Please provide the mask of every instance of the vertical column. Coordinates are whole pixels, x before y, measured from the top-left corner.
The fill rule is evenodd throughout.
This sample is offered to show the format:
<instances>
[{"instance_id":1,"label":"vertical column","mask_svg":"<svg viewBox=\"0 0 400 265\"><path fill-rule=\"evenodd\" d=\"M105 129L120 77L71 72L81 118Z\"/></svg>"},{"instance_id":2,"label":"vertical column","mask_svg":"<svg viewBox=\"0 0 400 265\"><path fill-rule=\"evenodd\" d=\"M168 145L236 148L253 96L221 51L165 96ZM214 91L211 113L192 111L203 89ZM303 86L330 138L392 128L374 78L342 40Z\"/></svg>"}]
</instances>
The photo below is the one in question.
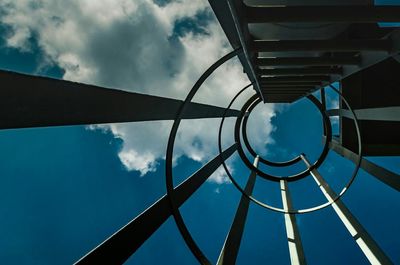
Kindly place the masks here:
<instances>
[{"instance_id":1,"label":"vertical column","mask_svg":"<svg viewBox=\"0 0 400 265\"><path fill-rule=\"evenodd\" d=\"M217 265L231 265L236 263L238 253L242 237L247 216L250 201L246 196L242 195L231 227L219 256L217 263ZM255 184L256 178L256 172L251 172L247 183L244 190L247 194L251 195ZM254 161L254 166L257 167L258 166L259 156L257 156Z\"/></svg>"},{"instance_id":2,"label":"vertical column","mask_svg":"<svg viewBox=\"0 0 400 265\"><path fill-rule=\"evenodd\" d=\"M350 211L340 199L332 204L334 210L347 229L371 264L393 264L383 251L374 240L363 227L356 218L356 217L352 215ZM329 186L322 177L316 169L311 170L311 174L324 195L330 203L332 202L337 195ZM302 159L309 168L310 164L306 158L302 154Z\"/></svg>"},{"instance_id":3,"label":"vertical column","mask_svg":"<svg viewBox=\"0 0 400 265\"><path fill-rule=\"evenodd\" d=\"M290 256L291 264L294 265L300 265L306 264L306 262L302 245L299 230L297 226L295 214L284 213L286 231ZM283 207L285 211L289 211L293 210L292 204L287 182L286 180L280 180L281 193L282 199Z\"/></svg>"}]
</instances>

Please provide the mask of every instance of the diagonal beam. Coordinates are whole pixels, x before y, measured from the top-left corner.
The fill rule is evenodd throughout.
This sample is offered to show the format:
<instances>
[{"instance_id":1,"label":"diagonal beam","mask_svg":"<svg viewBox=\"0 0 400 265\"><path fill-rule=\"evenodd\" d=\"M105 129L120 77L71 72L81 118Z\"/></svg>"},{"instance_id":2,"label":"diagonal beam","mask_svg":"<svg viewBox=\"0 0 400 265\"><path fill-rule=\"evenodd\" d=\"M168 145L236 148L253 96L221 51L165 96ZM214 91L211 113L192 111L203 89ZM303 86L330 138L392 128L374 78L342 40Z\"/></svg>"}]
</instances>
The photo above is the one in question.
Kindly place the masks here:
<instances>
[{"instance_id":1,"label":"diagonal beam","mask_svg":"<svg viewBox=\"0 0 400 265\"><path fill-rule=\"evenodd\" d=\"M358 245L359 247L371 264L393 264L387 255L383 251L375 241L364 228L361 224L340 199L335 202L332 201L338 196L330 187L316 169L312 169L310 173L321 190L323 194L329 202L333 202L332 207L344 225ZM303 155L301 156L307 167L311 166L307 159Z\"/></svg>"},{"instance_id":2,"label":"diagonal beam","mask_svg":"<svg viewBox=\"0 0 400 265\"><path fill-rule=\"evenodd\" d=\"M0 70L0 83L2 87L0 94L1 101L0 108L0 129L69 125L127 122L157 120L173 120L183 101L173 99L104 88L95 86L67 81L27 75ZM189 119L222 117L224 113L224 108L191 102L188 110L183 117ZM238 116L239 110L228 111L228 116Z\"/></svg>"},{"instance_id":3,"label":"diagonal beam","mask_svg":"<svg viewBox=\"0 0 400 265\"><path fill-rule=\"evenodd\" d=\"M393 121L400 122L400 106L390 106L392 107L370 108L360 109L354 110L358 120L365 120L386 121ZM353 117L350 111L345 109L331 109L325 112L330 116L339 116L348 118L352 119Z\"/></svg>"},{"instance_id":4,"label":"diagonal beam","mask_svg":"<svg viewBox=\"0 0 400 265\"><path fill-rule=\"evenodd\" d=\"M400 192L400 175L386 169L364 158L362 158L360 167L365 171L390 187ZM357 161L357 154L339 144L336 140L329 143L329 148L334 151L338 154L350 160L354 163Z\"/></svg>"},{"instance_id":5,"label":"diagonal beam","mask_svg":"<svg viewBox=\"0 0 400 265\"><path fill-rule=\"evenodd\" d=\"M255 89L260 92L260 88L259 81L256 74L254 67L252 63L252 59L256 56L253 51L249 50L248 45L252 38L251 36L245 20L244 21L245 17L242 13L243 8L244 4L241 0L227 0L228 8L230 14L232 19L232 21L235 26L238 38L240 42L240 46L242 47L245 61L246 61L244 65L248 65L249 74L247 73L250 77L250 79L254 85ZM262 94L259 95L263 98Z\"/></svg>"},{"instance_id":6,"label":"diagonal beam","mask_svg":"<svg viewBox=\"0 0 400 265\"><path fill-rule=\"evenodd\" d=\"M164 196L126 225L78 261L76 264L122 264L172 215L168 198L165 194ZM228 158L237 150L237 144L234 144L224 151L221 156L217 156L175 188L175 197L177 205L180 206L202 185L221 164L223 160Z\"/></svg>"},{"instance_id":7,"label":"diagonal beam","mask_svg":"<svg viewBox=\"0 0 400 265\"><path fill-rule=\"evenodd\" d=\"M242 195L231 227L222 249L216 265L235 265L236 261L239 250L240 245L243 234L248 212L250 200L246 196ZM252 171L250 174L248 181L245 187L245 192L251 195L256 181L256 172ZM257 156L254 161L254 166L257 167L258 165L259 157Z\"/></svg>"},{"instance_id":8,"label":"diagonal beam","mask_svg":"<svg viewBox=\"0 0 400 265\"><path fill-rule=\"evenodd\" d=\"M292 265L305 265L306 261L300 235L299 229L297 225L296 218L295 214L288 213L284 213L285 224L289 250L290 258ZM285 211L293 211L293 208L289 189L288 184L286 180L280 180L280 184L282 201L283 206Z\"/></svg>"}]
</instances>

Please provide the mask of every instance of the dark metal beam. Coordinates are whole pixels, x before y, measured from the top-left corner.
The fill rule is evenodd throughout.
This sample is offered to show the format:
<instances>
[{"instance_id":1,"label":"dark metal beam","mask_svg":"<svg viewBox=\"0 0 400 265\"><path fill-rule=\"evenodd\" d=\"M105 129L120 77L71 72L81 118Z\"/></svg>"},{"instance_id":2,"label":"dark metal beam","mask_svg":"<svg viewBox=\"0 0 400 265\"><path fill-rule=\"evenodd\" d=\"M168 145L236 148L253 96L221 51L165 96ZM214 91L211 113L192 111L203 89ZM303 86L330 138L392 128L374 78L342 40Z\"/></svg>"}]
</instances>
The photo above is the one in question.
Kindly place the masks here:
<instances>
[{"instance_id":1,"label":"dark metal beam","mask_svg":"<svg viewBox=\"0 0 400 265\"><path fill-rule=\"evenodd\" d=\"M173 120L183 101L172 99L104 88L62 80L26 75L0 70L0 83L2 87L0 94L1 101L0 108L0 129L34 127L89 124L159 120ZM190 103L189 109L185 114L184 118L188 119L222 117L225 108L195 103ZM227 116L237 116L240 111L229 111Z\"/></svg>"},{"instance_id":2,"label":"dark metal beam","mask_svg":"<svg viewBox=\"0 0 400 265\"><path fill-rule=\"evenodd\" d=\"M276 94L278 95L265 95L267 104L268 103L290 103L295 101L299 99L305 95L280 95Z\"/></svg>"},{"instance_id":3,"label":"dark metal beam","mask_svg":"<svg viewBox=\"0 0 400 265\"><path fill-rule=\"evenodd\" d=\"M322 82L324 81L329 82L331 77L322 75L323 76L298 76L278 77L264 77L260 78L260 84L269 83L273 82L276 83L295 83L314 82Z\"/></svg>"},{"instance_id":4,"label":"dark metal beam","mask_svg":"<svg viewBox=\"0 0 400 265\"><path fill-rule=\"evenodd\" d=\"M315 67L313 68L286 68L268 69L262 68L264 69L258 69L257 73L262 76L305 76L326 75L339 75L343 74L341 68L319 67Z\"/></svg>"},{"instance_id":5,"label":"dark metal beam","mask_svg":"<svg viewBox=\"0 0 400 265\"><path fill-rule=\"evenodd\" d=\"M250 49L257 52L275 52L298 51L339 51L346 52L369 51L385 51L390 52L392 47L390 40L362 39L364 40L256 40L251 44Z\"/></svg>"},{"instance_id":6,"label":"dark metal beam","mask_svg":"<svg viewBox=\"0 0 400 265\"><path fill-rule=\"evenodd\" d=\"M360 57L356 56L350 56L346 57L343 56L339 57L295 57L261 58L257 58L255 62L258 66L322 66L343 65L358 65L360 62Z\"/></svg>"},{"instance_id":7,"label":"dark metal beam","mask_svg":"<svg viewBox=\"0 0 400 265\"><path fill-rule=\"evenodd\" d=\"M241 41L238 34L233 18L229 11L228 1L214 0L208 0L209 3L223 30L233 49L237 49L242 47ZM248 61L244 53L238 55L240 61L243 67L244 72L246 73L249 79L252 83L256 83L256 76L252 74L252 66L251 61Z\"/></svg>"},{"instance_id":8,"label":"dark metal beam","mask_svg":"<svg viewBox=\"0 0 400 265\"><path fill-rule=\"evenodd\" d=\"M277 82L272 81L270 82L263 82L261 87L296 87L302 88L303 87L309 88L310 87L320 86L321 84L321 82L300 82L296 83L292 82L292 83L289 82L285 83L281 81L277 81Z\"/></svg>"},{"instance_id":9,"label":"dark metal beam","mask_svg":"<svg viewBox=\"0 0 400 265\"><path fill-rule=\"evenodd\" d=\"M270 88L272 89L267 88L263 88L262 91L265 94L271 93L270 94L276 93L280 94L278 93L286 94L284 93L302 94L306 94L310 92L315 90L313 88L303 89L293 90L295 89L278 89Z\"/></svg>"},{"instance_id":10,"label":"dark metal beam","mask_svg":"<svg viewBox=\"0 0 400 265\"><path fill-rule=\"evenodd\" d=\"M364 158L362 159L360 167L365 171L377 179L395 190L400 191L400 175L390 171L382 167L375 164ZM345 157L354 163L356 163L358 157L355 153L339 144L337 141L332 141L329 145L330 149L334 151L341 156Z\"/></svg>"},{"instance_id":11,"label":"dark metal beam","mask_svg":"<svg viewBox=\"0 0 400 265\"><path fill-rule=\"evenodd\" d=\"M261 93L259 81L252 63L253 59L255 56L254 52L248 46L252 38L250 35L249 30L247 25L247 21L245 21L245 17L243 14L243 9L244 5L241 0L227 0L228 8L230 14L232 19L232 21L235 26L237 33L238 38L240 42L240 45L243 50L244 59L246 60L245 64L248 65L250 80L252 80L255 90ZM263 97L262 95L259 96Z\"/></svg>"},{"instance_id":12,"label":"dark metal beam","mask_svg":"<svg viewBox=\"0 0 400 265\"><path fill-rule=\"evenodd\" d=\"M301 92L308 91L314 89L313 87L304 87L300 88L290 87L262 87L262 92L269 92L273 91L286 92Z\"/></svg>"},{"instance_id":13,"label":"dark metal beam","mask_svg":"<svg viewBox=\"0 0 400 265\"><path fill-rule=\"evenodd\" d=\"M169 200L165 194L164 196L126 225L86 255L75 264L123 264L172 214L170 208ZM237 144L234 144L224 151L221 156L217 156L175 188L175 197L177 205L180 206L204 183L221 164L223 160L228 158L237 150Z\"/></svg>"},{"instance_id":14,"label":"dark metal beam","mask_svg":"<svg viewBox=\"0 0 400 265\"><path fill-rule=\"evenodd\" d=\"M358 5L356 6L292 6L246 7L245 13L249 23L291 22L337 22L344 23L348 22L353 23L364 23L387 22L400 22L400 6L366 6Z\"/></svg>"},{"instance_id":15,"label":"dark metal beam","mask_svg":"<svg viewBox=\"0 0 400 265\"><path fill-rule=\"evenodd\" d=\"M231 227L219 256L217 263L217 265L235 265L236 261L239 250L240 245L243 234L248 212L250 200L246 196L242 195ZM247 183L245 187L245 192L251 196L256 180L256 172L251 172ZM257 167L259 157L257 156L254 161L254 166Z\"/></svg>"},{"instance_id":16,"label":"dark metal beam","mask_svg":"<svg viewBox=\"0 0 400 265\"><path fill-rule=\"evenodd\" d=\"M400 121L400 109L399 105L394 107L371 108L365 109L359 109L355 110L355 114L356 114L358 120L363 120L386 121L392 121L396 122ZM345 109L332 109L327 111L328 116L340 116L348 118L352 118L353 117L350 111Z\"/></svg>"},{"instance_id":17,"label":"dark metal beam","mask_svg":"<svg viewBox=\"0 0 400 265\"><path fill-rule=\"evenodd\" d=\"M340 199L332 203L332 207L361 250L364 254L371 264L393 264L390 259L379 246L376 241L372 238L362 225L357 219L350 211L345 205ZM338 196L330 187L316 169L312 169L310 173L314 179L321 190L323 194L330 203ZM309 168L311 166L307 159L302 155L302 159Z\"/></svg>"}]
</instances>

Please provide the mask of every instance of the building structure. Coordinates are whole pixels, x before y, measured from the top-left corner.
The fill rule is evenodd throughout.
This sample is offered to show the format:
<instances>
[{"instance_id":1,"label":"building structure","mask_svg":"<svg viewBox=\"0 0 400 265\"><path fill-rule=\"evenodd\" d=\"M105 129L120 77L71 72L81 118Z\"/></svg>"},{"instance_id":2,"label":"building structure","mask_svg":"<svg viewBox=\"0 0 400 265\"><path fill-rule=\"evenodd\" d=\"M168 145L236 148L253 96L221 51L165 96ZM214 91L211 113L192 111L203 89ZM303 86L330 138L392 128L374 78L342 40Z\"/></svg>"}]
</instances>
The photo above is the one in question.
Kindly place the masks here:
<instances>
[{"instance_id":1,"label":"building structure","mask_svg":"<svg viewBox=\"0 0 400 265\"><path fill-rule=\"evenodd\" d=\"M336 1L334 6L321 0L308 1L306 5L300 1L208 0L233 49L209 68L197 81L184 101L104 88L72 82L0 71L0 79L5 88L0 91L2 98L8 98L0 107L0 129L67 125L164 120L174 120L166 152L166 172L167 194L77 262L77 264L122 264L172 215L187 245L201 264L211 264L190 234L178 209L207 179L222 164L233 183L242 194L232 225L221 250L217 264L235 264L245 226L249 203L254 202L270 210L281 212L284 218L291 264L307 264L295 215L314 211L331 206L371 264L393 264L390 259L341 200L341 196L347 191L361 168L395 190L400 191L400 176L369 161L367 156L400 156L400 93L398 88L400 78L397 74L400 69L400 31L395 27L380 27L379 22L400 22L400 6L374 6L372 1L366 0ZM304 154L300 154L293 160L282 162L269 161L261 157L252 149L247 138L246 125L251 111L260 103L291 103L305 97L318 108L323 117L324 131L324 148L318 160L311 163ZM220 154L210 161L178 186L173 186L172 158L175 138L181 119L215 118L221 117L219 144ZM237 55L251 84L239 92L228 107L224 108L191 102L193 97L210 74L225 62ZM354 162L355 168L351 179L339 194L333 191L318 170L330 150ZM308 176L312 177L328 201L324 204L306 209L294 209L288 184ZM283 208L279 208L262 203L252 196L256 177L280 183ZM230 174L224 162L236 151L252 172L245 187L241 188ZM283 167L303 162L308 169L290 176L275 176L259 169L260 162L270 166ZM223 151L221 145L221 132L225 117L237 117L235 127L235 143ZM256 93L239 110L230 109L231 105L242 92L253 87ZM329 87L340 96L339 109L326 109L325 92ZM333 135L329 117L340 116L340 135ZM317 91L321 92L321 102L312 94ZM339 91L331 85L335 82L341 82ZM253 160L248 159L245 148L253 156Z\"/></svg>"}]
</instances>

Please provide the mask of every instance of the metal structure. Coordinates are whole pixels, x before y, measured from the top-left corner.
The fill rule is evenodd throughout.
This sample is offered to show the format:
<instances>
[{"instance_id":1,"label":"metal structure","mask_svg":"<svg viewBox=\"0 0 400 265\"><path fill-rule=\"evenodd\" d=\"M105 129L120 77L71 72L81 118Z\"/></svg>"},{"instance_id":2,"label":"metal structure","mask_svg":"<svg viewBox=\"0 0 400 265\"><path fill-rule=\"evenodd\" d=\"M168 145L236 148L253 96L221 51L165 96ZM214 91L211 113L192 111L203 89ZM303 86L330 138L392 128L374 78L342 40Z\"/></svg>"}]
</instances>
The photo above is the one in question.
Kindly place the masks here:
<instances>
[{"instance_id":1,"label":"metal structure","mask_svg":"<svg viewBox=\"0 0 400 265\"><path fill-rule=\"evenodd\" d=\"M232 52L221 58L206 71L195 84L184 101L116 90L48 78L29 76L0 70L0 80L3 86L0 92L4 100L0 106L0 129L69 125L160 120L174 120L166 152L166 194L143 212L78 261L77 264L122 264L172 215L187 245L201 264L211 264L190 234L178 209L207 179L222 164L229 178L242 194L234 219L216 264L234 264L238 254L250 202L254 202L265 208L282 213L285 224L291 264L306 264L306 254L303 249L299 230L296 221L296 215L314 211L327 207L332 207L371 264L392 264L389 258L346 207L340 197L349 189L360 167L392 188L400 191L400 176L369 161L366 156L400 155L400 79L398 75L400 68L400 31L395 28L380 28L377 22L400 22L400 6L375 6L368 0L336 1L337 6L328 6L321 0L309 1L307 5L302 5L301 1L208 0L233 48ZM311 164L303 153L291 160L282 162L269 161L259 156L250 145L247 135L247 121L252 111L259 103L278 102L290 103L305 97L317 107L323 117L324 135L324 147L319 158ZM172 164L175 137L182 119L216 118L222 117L219 132L219 154L175 188ZM190 102L207 77L222 64L235 56L239 58L251 83L237 94L226 108ZM317 170L331 150L352 161L355 166L351 178L342 191L336 194ZM291 200L289 184L306 177L312 177L326 198L326 203L306 209L295 209ZM264 203L251 196L257 177L280 183L283 208L278 208ZM242 188L235 180L224 162L236 151L251 171L246 187ZM269 166L284 167L299 163L306 164L306 170L290 176L276 176L263 171L259 167L260 162ZM221 134L225 117L236 117L234 136L236 141L224 151L221 144ZM341 97L339 109L326 110L325 89L331 89ZM232 110L231 106L242 92L254 87L255 95L249 98L240 110ZM335 137L332 133L329 116L340 116L340 135ZM311 94L318 90L322 93L320 101ZM339 81L342 87L338 90L330 84ZM245 150L254 158L248 159ZM374 89L379 84L379 93Z\"/></svg>"}]
</instances>

